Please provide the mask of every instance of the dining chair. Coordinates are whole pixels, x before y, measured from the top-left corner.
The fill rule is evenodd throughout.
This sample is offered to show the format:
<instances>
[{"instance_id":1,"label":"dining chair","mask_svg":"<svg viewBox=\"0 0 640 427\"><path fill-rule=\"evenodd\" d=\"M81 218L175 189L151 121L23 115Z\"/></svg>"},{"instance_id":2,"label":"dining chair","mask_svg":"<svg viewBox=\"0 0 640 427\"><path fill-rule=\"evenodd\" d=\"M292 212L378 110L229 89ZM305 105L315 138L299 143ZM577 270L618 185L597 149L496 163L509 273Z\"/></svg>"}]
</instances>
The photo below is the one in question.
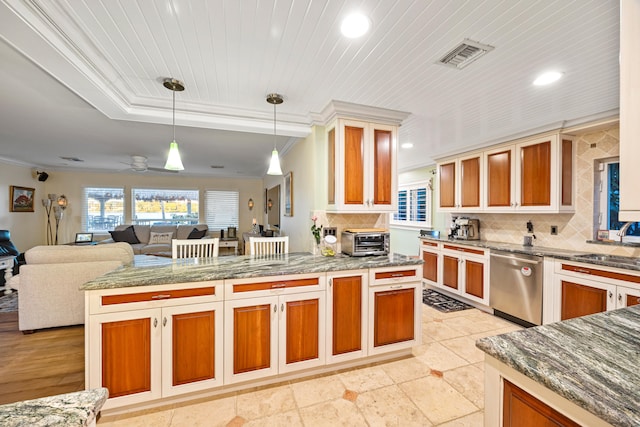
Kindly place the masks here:
<instances>
[{"instance_id":1,"label":"dining chair","mask_svg":"<svg viewBox=\"0 0 640 427\"><path fill-rule=\"evenodd\" d=\"M203 258L218 257L220 241L219 238L206 238L202 239L172 239L172 259L185 258Z\"/></svg>"},{"instance_id":2,"label":"dining chair","mask_svg":"<svg viewBox=\"0 0 640 427\"><path fill-rule=\"evenodd\" d=\"M250 254L258 256L281 254L285 254L289 252L289 236L283 236L279 237L249 237L250 245Z\"/></svg>"}]
</instances>

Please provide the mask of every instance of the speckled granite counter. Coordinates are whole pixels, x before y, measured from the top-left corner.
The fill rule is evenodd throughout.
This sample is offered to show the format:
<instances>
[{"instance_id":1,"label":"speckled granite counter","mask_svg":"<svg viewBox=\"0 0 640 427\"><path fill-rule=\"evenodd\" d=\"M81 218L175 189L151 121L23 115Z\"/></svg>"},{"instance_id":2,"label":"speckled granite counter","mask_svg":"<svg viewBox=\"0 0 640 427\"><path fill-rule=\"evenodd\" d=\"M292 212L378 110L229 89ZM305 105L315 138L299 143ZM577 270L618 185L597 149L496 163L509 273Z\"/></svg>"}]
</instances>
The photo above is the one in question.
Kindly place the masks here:
<instances>
[{"instance_id":1,"label":"speckled granite counter","mask_svg":"<svg viewBox=\"0 0 640 427\"><path fill-rule=\"evenodd\" d=\"M637 367L640 360L640 305L628 308L606 312L478 340L476 346L484 352L609 423L618 426L640 426L640 372Z\"/></svg>"},{"instance_id":2,"label":"speckled granite counter","mask_svg":"<svg viewBox=\"0 0 640 427\"><path fill-rule=\"evenodd\" d=\"M84 284L80 289L89 290L193 282L239 278L288 275L294 274L339 271L422 264L422 259L396 254L386 256L352 257L342 255L331 257L315 256L307 252L263 257L242 256L199 259L157 260L150 257L135 260L133 264L123 267Z\"/></svg>"},{"instance_id":3,"label":"speckled granite counter","mask_svg":"<svg viewBox=\"0 0 640 427\"><path fill-rule=\"evenodd\" d=\"M631 257L602 255L602 258L585 258L584 256L593 253L538 246L526 246L501 242L497 242L481 240L459 240L444 238L438 238L419 236L420 239L428 240L438 242L478 247L509 252L550 257L572 261L625 269L640 271L640 261Z\"/></svg>"},{"instance_id":4,"label":"speckled granite counter","mask_svg":"<svg viewBox=\"0 0 640 427\"><path fill-rule=\"evenodd\" d=\"M97 388L89 390L59 395L13 403L0 406L0 425L4 427L17 427L72 426L88 426L92 424L108 397L108 392L106 388Z\"/></svg>"}]
</instances>

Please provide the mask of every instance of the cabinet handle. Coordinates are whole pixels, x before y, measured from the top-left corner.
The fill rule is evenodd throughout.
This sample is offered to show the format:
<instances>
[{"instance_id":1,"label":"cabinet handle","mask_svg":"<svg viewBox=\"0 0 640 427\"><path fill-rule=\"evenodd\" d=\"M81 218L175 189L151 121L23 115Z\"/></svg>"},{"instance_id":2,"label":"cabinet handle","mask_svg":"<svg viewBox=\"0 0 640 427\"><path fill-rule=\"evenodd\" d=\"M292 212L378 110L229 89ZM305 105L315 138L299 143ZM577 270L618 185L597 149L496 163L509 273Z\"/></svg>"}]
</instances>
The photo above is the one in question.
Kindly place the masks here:
<instances>
[{"instance_id":1,"label":"cabinet handle","mask_svg":"<svg viewBox=\"0 0 640 427\"><path fill-rule=\"evenodd\" d=\"M154 320L153 324L154 328L157 327L158 322L157 318L154 318Z\"/></svg>"},{"instance_id":2,"label":"cabinet handle","mask_svg":"<svg viewBox=\"0 0 640 427\"><path fill-rule=\"evenodd\" d=\"M277 284L272 284L271 287L273 289L285 288L286 286L286 284L284 283L281 283Z\"/></svg>"},{"instance_id":3,"label":"cabinet handle","mask_svg":"<svg viewBox=\"0 0 640 427\"><path fill-rule=\"evenodd\" d=\"M277 304L274 304L274 309L273 310L275 314L277 311Z\"/></svg>"},{"instance_id":4,"label":"cabinet handle","mask_svg":"<svg viewBox=\"0 0 640 427\"><path fill-rule=\"evenodd\" d=\"M329 285L331 288L332 284L332 279L329 279Z\"/></svg>"},{"instance_id":5,"label":"cabinet handle","mask_svg":"<svg viewBox=\"0 0 640 427\"><path fill-rule=\"evenodd\" d=\"M621 301L622 301L622 295L620 292L618 295L618 300Z\"/></svg>"},{"instance_id":6,"label":"cabinet handle","mask_svg":"<svg viewBox=\"0 0 640 427\"><path fill-rule=\"evenodd\" d=\"M166 315L163 319L163 326L166 326L167 322L167 320Z\"/></svg>"},{"instance_id":7,"label":"cabinet handle","mask_svg":"<svg viewBox=\"0 0 640 427\"><path fill-rule=\"evenodd\" d=\"M613 296L613 295L612 291L609 291L609 298L612 298Z\"/></svg>"},{"instance_id":8,"label":"cabinet handle","mask_svg":"<svg viewBox=\"0 0 640 427\"><path fill-rule=\"evenodd\" d=\"M404 274L402 273L395 273L391 274L391 277L404 277Z\"/></svg>"},{"instance_id":9,"label":"cabinet handle","mask_svg":"<svg viewBox=\"0 0 640 427\"><path fill-rule=\"evenodd\" d=\"M390 289L400 289L404 286L402 285L393 285L395 286L391 286Z\"/></svg>"},{"instance_id":10,"label":"cabinet handle","mask_svg":"<svg viewBox=\"0 0 640 427\"><path fill-rule=\"evenodd\" d=\"M281 307L281 312L285 311L284 310L284 305L282 302Z\"/></svg>"},{"instance_id":11,"label":"cabinet handle","mask_svg":"<svg viewBox=\"0 0 640 427\"><path fill-rule=\"evenodd\" d=\"M587 269L577 268L576 267L575 271L581 273L587 274L591 274L591 271Z\"/></svg>"},{"instance_id":12,"label":"cabinet handle","mask_svg":"<svg viewBox=\"0 0 640 427\"><path fill-rule=\"evenodd\" d=\"M157 295L154 295L150 298L155 299L166 299L171 298L171 295L169 294L161 294Z\"/></svg>"}]
</instances>

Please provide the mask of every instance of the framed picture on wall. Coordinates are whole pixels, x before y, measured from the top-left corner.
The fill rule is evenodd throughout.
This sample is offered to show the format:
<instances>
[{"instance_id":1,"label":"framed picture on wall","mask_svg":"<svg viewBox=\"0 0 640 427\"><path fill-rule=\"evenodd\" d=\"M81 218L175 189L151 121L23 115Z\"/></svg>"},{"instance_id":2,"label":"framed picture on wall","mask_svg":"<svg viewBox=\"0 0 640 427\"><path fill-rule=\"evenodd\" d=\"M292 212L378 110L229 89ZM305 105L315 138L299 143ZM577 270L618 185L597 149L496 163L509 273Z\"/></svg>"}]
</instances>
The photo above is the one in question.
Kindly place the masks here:
<instances>
[{"instance_id":1,"label":"framed picture on wall","mask_svg":"<svg viewBox=\"0 0 640 427\"><path fill-rule=\"evenodd\" d=\"M268 214L268 201L267 203L268 197L268 190L269 189L265 188L264 193L264 213L267 214Z\"/></svg>"},{"instance_id":2,"label":"framed picture on wall","mask_svg":"<svg viewBox=\"0 0 640 427\"><path fill-rule=\"evenodd\" d=\"M34 212L34 197L35 189L31 188L16 186L10 186L10 212Z\"/></svg>"},{"instance_id":3,"label":"framed picture on wall","mask_svg":"<svg viewBox=\"0 0 640 427\"><path fill-rule=\"evenodd\" d=\"M284 216L293 217L293 181L292 172L289 172L284 178Z\"/></svg>"}]
</instances>

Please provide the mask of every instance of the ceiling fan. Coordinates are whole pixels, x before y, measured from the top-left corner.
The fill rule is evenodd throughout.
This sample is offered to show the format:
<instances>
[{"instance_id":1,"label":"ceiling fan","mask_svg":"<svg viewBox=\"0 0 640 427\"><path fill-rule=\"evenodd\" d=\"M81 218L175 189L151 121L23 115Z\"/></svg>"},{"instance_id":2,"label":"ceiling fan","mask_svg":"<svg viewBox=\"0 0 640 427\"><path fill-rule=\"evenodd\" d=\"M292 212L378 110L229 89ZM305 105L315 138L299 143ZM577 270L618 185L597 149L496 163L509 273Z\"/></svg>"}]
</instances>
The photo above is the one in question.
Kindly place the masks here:
<instances>
[{"instance_id":1,"label":"ceiling fan","mask_svg":"<svg viewBox=\"0 0 640 427\"><path fill-rule=\"evenodd\" d=\"M178 173L178 170L169 170L162 168L153 167L149 167L147 161L147 157L143 156L133 155L132 154L130 163L126 163L122 162L121 163L128 165L130 170L137 172L142 172L153 171L157 172Z\"/></svg>"}]
</instances>

